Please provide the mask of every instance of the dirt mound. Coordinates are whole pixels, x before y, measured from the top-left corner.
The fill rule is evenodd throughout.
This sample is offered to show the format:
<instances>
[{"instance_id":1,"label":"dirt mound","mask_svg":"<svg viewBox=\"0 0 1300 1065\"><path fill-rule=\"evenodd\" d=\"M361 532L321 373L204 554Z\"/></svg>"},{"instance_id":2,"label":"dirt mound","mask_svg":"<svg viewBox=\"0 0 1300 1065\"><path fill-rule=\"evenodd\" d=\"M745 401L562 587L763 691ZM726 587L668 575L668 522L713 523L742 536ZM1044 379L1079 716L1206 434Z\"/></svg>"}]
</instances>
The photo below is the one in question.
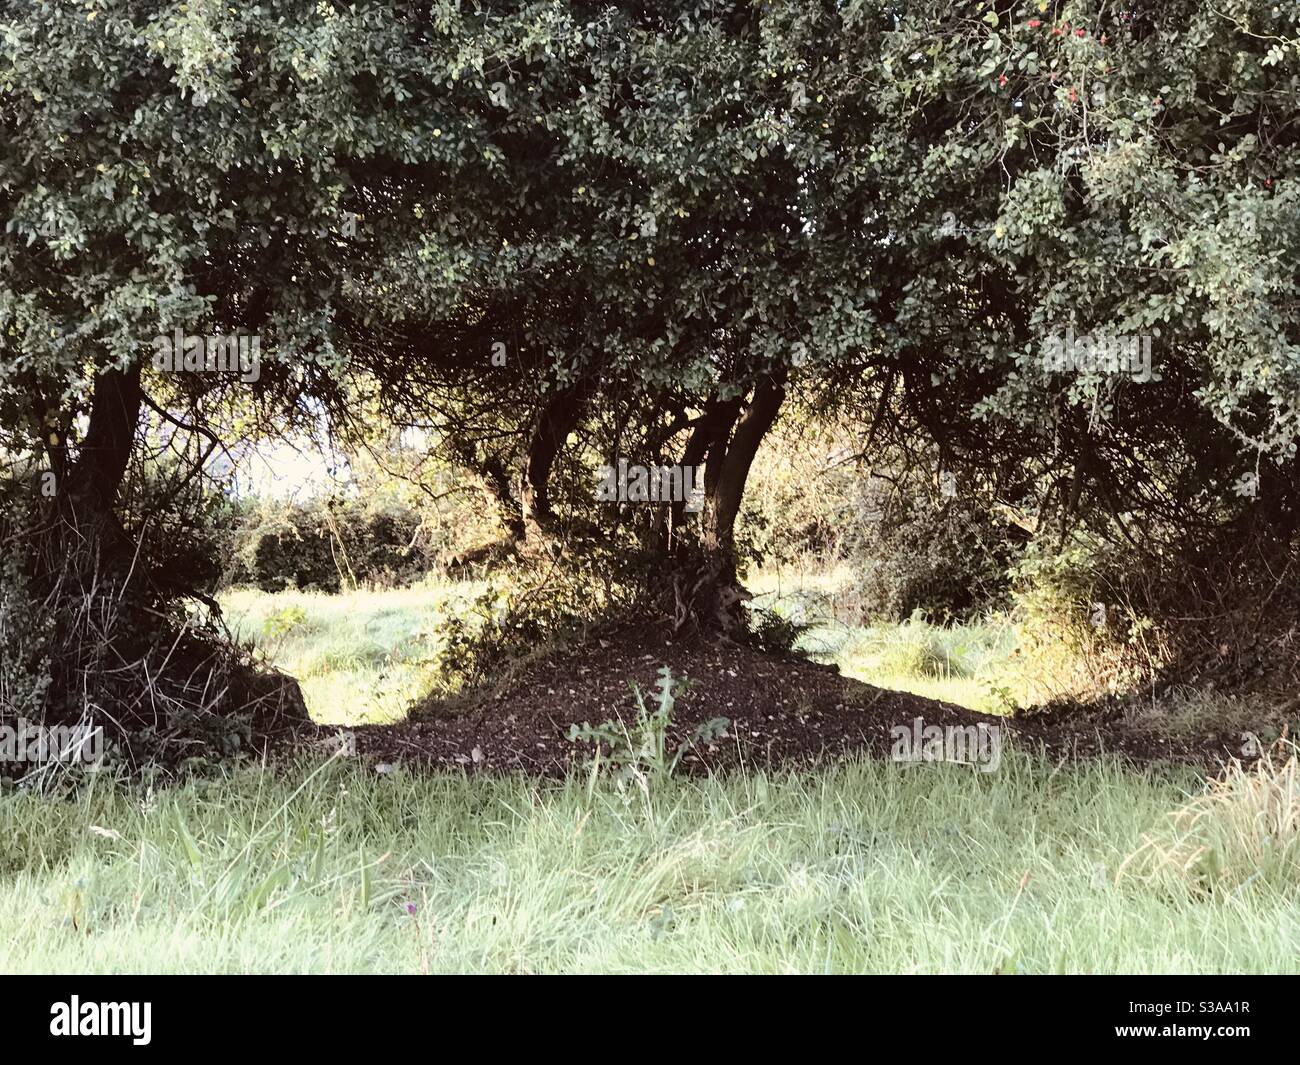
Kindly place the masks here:
<instances>
[{"instance_id":1,"label":"dirt mound","mask_svg":"<svg viewBox=\"0 0 1300 1065\"><path fill-rule=\"evenodd\" d=\"M1109 751L1141 762L1168 759L1212 764L1235 752L1232 737L1207 737L1181 744L1124 728L1123 723L1074 714L1067 720L998 718L911 694L885 690L841 676L836 669L793 656L774 656L723 640L686 643L628 631L538 659L505 684L445 704L431 703L403 723L355 729L357 750L380 761L462 766L470 772L520 771L556 776L591 757L591 746L568 739L570 725L615 720L633 721L636 712L630 684L638 684L650 705L659 669L665 666L691 683L677 701L669 734L671 747L713 717L729 719L725 736L693 750L682 762L688 772L742 766L799 766L862 752L888 757L894 744L891 729L922 719L925 726L1003 725L1011 737L1069 758Z\"/></svg>"}]
</instances>

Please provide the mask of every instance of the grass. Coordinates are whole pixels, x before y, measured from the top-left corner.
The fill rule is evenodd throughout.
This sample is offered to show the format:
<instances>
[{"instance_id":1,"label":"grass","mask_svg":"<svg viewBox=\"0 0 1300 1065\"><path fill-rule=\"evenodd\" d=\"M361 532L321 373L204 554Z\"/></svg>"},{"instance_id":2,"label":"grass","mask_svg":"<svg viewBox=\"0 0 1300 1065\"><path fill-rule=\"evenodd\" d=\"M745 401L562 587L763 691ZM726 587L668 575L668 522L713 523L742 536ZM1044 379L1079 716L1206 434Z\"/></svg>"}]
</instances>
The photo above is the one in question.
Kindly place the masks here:
<instances>
[{"instance_id":1,"label":"grass","mask_svg":"<svg viewBox=\"0 0 1300 1065\"><path fill-rule=\"evenodd\" d=\"M1130 771L1106 762L1058 769L1012 751L994 775L943 764L850 763L821 773L667 782L645 803L626 804L608 786L437 775L379 774L353 761L305 762L273 772L246 767L158 792L101 782L66 802L10 793L0 799L0 953L8 972L490 972L625 971L784 972L1279 972L1300 970L1300 881L1293 865L1275 867L1227 892L1205 892L1174 878L1115 876L1151 837L1184 841L1169 813L1196 801L1202 786L1188 773ZM1198 817L1202 831L1231 830L1250 816L1239 786Z\"/></svg>"},{"instance_id":2,"label":"grass","mask_svg":"<svg viewBox=\"0 0 1300 1065\"><path fill-rule=\"evenodd\" d=\"M408 704L432 684L433 628L450 611L458 608L460 598L476 595L483 587L477 583L441 584L430 582L412 588L378 591L357 590L336 595L294 591L267 593L251 589L235 589L220 596L221 606L233 630L244 639L252 639L273 663L299 680L309 711L318 723L344 725L393 721L404 717Z\"/></svg>"},{"instance_id":3,"label":"grass","mask_svg":"<svg viewBox=\"0 0 1300 1065\"><path fill-rule=\"evenodd\" d=\"M820 571L758 574L749 582L758 603L799 620L813 621L815 627L802 638L798 648L821 660L837 664L845 675L882 688L904 691L990 713L1002 713L1016 705L1026 704L1043 691L1043 678L1021 665L1023 648L1017 628L1003 617L946 626L933 625L916 616L901 624L862 625L844 623L836 618L842 611L838 592L850 575L845 568ZM1034 667L1047 665L1037 660Z\"/></svg>"},{"instance_id":4,"label":"grass","mask_svg":"<svg viewBox=\"0 0 1300 1065\"><path fill-rule=\"evenodd\" d=\"M1300 970L1300 783L1293 758L1209 786L1187 769L1132 770L1110 761L1058 767L1012 750L993 774L941 763L855 762L820 771L657 782L648 798L578 776L560 783L376 770L351 758L218 770L158 789L91 776L73 797L57 800L0 789L0 970L84 972L1272 972ZM275 662L299 677L314 717L338 724L394 719L429 681L430 631L476 585L328 595L235 591L222 597L227 616ZM987 710L1004 708L1017 678L1018 634L1003 622L941 627L914 620L900 626L823 625L805 639L850 676ZM833 574L797 588L760 584L764 605L823 619Z\"/></svg>"},{"instance_id":5,"label":"grass","mask_svg":"<svg viewBox=\"0 0 1300 1065\"><path fill-rule=\"evenodd\" d=\"M1229 891L1236 895L1260 877L1277 882L1300 875L1300 766L1295 745L1282 743L1263 753L1263 763L1248 770L1235 764L1172 815L1171 824L1162 831L1145 836L1143 845L1129 858L1119 872L1150 879L1173 878L1181 886L1197 892Z\"/></svg>"},{"instance_id":6,"label":"grass","mask_svg":"<svg viewBox=\"0 0 1300 1065\"><path fill-rule=\"evenodd\" d=\"M997 621L942 627L915 618L899 625L862 626L810 633L801 646L819 658L837 663L842 673L879 687L909 692L990 713L1003 713L1016 703L1016 679L1012 671L1012 655L1017 645L1012 627Z\"/></svg>"}]
</instances>

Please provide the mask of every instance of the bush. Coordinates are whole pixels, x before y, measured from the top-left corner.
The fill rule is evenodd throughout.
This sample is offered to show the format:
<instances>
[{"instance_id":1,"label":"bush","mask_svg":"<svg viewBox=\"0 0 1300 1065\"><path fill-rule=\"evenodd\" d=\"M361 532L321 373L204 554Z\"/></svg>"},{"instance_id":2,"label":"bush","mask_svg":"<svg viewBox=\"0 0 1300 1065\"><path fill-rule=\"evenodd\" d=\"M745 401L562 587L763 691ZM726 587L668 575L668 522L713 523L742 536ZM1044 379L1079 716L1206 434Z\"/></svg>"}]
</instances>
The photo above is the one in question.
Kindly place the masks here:
<instances>
[{"instance_id":1,"label":"bush","mask_svg":"<svg viewBox=\"0 0 1300 1065\"><path fill-rule=\"evenodd\" d=\"M267 592L295 589L334 592L359 585L395 587L416 582L437 565L428 542L422 535L425 523L414 507L390 500L375 502L335 498L303 504L262 503L251 507L233 535L235 564L226 577L228 584L250 583Z\"/></svg>"},{"instance_id":2,"label":"bush","mask_svg":"<svg viewBox=\"0 0 1300 1065\"><path fill-rule=\"evenodd\" d=\"M493 572L488 588L460 610L452 611L434 634L437 667L445 690L476 686L500 674L508 665L526 660L543 648L583 638L592 630L614 626L633 617L645 623L652 615L652 601L661 581L654 567L655 561L637 553L628 543L604 538L576 536L540 555L516 555Z\"/></svg>"},{"instance_id":3,"label":"bush","mask_svg":"<svg viewBox=\"0 0 1300 1065\"><path fill-rule=\"evenodd\" d=\"M222 553L217 546L212 503L196 492L168 493L158 482L125 485L122 510L131 524L120 526L70 525L59 500L43 500L23 482L0 483L0 541L7 545L0 576L0 721L20 717L44 726L84 723L103 730L109 757L132 768L228 755L249 749L251 742L307 724L307 714L295 681L261 668L248 648L233 643L215 615L187 610L183 595L205 598L200 588L186 586L214 575Z\"/></svg>"},{"instance_id":4,"label":"bush","mask_svg":"<svg viewBox=\"0 0 1300 1065\"><path fill-rule=\"evenodd\" d=\"M969 620L1007 605L1010 589L1009 568L1018 550L1005 527L976 500L951 500L935 505L919 497L903 498L879 520L865 527L851 563L857 572L849 590L858 597L863 621L902 621L917 615L933 621Z\"/></svg>"},{"instance_id":5,"label":"bush","mask_svg":"<svg viewBox=\"0 0 1300 1065\"><path fill-rule=\"evenodd\" d=\"M775 609L751 606L749 616L749 637L751 644L760 650L774 654L785 654L792 653L800 639L815 626L811 623L794 619Z\"/></svg>"}]
</instances>

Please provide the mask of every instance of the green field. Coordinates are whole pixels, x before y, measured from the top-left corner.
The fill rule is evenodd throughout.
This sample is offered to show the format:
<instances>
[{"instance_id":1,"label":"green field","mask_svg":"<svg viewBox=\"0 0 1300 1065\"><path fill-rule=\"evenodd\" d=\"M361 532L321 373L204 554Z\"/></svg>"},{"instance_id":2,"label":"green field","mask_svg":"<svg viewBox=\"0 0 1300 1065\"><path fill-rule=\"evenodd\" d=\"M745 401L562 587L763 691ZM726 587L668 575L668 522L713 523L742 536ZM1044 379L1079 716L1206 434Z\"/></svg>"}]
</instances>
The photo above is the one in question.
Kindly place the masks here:
<instances>
[{"instance_id":1,"label":"green field","mask_svg":"<svg viewBox=\"0 0 1300 1065\"><path fill-rule=\"evenodd\" d=\"M432 683L433 628L441 616L477 594L482 585L428 583L412 589L346 592L338 595L292 591L271 594L242 588L221 596L222 607L233 630L243 639L251 639L272 662L297 678L314 719L323 724L350 725L390 721L403 716L410 701Z\"/></svg>"}]
</instances>

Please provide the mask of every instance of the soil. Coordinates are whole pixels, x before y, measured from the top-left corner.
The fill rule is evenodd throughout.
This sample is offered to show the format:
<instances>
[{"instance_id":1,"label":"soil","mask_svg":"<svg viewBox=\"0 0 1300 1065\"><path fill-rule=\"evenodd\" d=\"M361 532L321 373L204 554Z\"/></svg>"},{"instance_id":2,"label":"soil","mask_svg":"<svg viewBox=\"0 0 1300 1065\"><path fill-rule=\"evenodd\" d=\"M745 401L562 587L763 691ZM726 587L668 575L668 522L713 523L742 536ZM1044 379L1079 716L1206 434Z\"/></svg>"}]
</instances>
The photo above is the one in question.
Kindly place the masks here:
<instances>
[{"instance_id":1,"label":"soil","mask_svg":"<svg viewBox=\"0 0 1300 1065\"><path fill-rule=\"evenodd\" d=\"M699 772L740 767L801 767L864 753L889 758L893 745L892 728L922 718L924 725L1003 725L1012 744L1066 760L1112 753L1137 763L1167 760L1212 768L1241 753L1238 733L1210 733L1176 738L1126 724L1123 712L1064 711L1011 718L990 716L912 694L885 690L841 676L836 669L792 655L772 655L728 641L677 642L642 631L627 631L535 659L502 685L420 708L402 723L353 729L357 751L381 765L395 763L462 767L470 773L520 772L555 777L592 758L593 745L568 739L570 725L634 719L636 711L630 684L636 682L650 706L658 673L663 666L691 682L674 707L669 749L714 717L729 719L724 736L697 746L681 761L684 771Z\"/></svg>"}]
</instances>

